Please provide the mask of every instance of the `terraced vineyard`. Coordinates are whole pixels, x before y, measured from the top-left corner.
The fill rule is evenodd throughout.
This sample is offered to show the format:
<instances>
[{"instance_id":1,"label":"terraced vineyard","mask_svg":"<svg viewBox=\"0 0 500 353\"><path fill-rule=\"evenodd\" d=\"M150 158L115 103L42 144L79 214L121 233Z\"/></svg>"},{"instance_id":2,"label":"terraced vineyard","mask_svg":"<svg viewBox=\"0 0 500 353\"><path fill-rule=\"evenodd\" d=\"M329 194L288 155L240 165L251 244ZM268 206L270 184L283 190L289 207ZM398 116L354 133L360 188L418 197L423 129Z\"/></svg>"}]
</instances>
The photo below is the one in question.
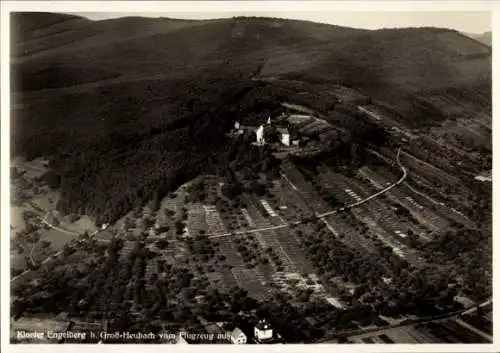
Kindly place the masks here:
<instances>
[{"instance_id":1,"label":"terraced vineyard","mask_svg":"<svg viewBox=\"0 0 500 353\"><path fill-rule=\"evenodd\" d=\"M120 261L126 261L126 260L128 256L134 249L137 246L138 242L136 241L124 241L123 246L120 252Z\"/></svg>"},{"instance_id":2,"label":"terraced vineyard","mask_svg":"<svg viewBox=\"0 0 500 353\"><path fill-rule=\"evenodd\" d=\"M222 266L221 273L226 288L231 288L237 285L247 290L249 294L257 299L265 299L268 295L268 289L262 283L264 280L264 275L257 269L248 269L244 261L238 253L236 246L232 240L233 235L218 238L219 249L225 257L225 262L231 266L230 270ZM210 233L215 234L226 233L227 231L223 221L220 215L213 206L204 206L206 221Z\"/></svg>"},{"instance_id":3,"label":"terraced vineyard","mask_svg":"<svg viewBox=\"0 0 500 353\"><path fill-rule=\"evenodd\" d=\"M188 204L187 209L188 207L188 212L187 227L189 234L194 237L200 234L200 232L206 232L207 226L205 219L205 211L201 203L194 203L192 204Z\"/></svg>"},{"instance_id":4,"label":"terraced vineyard","mask_svg":"<svg viewBox=\"0 0 500 353\"><path fill-rule=\"evenodd\" d=\"M282 178L274 186L271 190L271 192L274 196L274 201L270 201L278 211L277 211L285 222L293 222L310 212L310 208L300 197L288 182Z\"/></svg>"},{"instance_id":5,"label":"terraced vineyard","mask_svg":"<svg viewBox=\"0 0 500 353\"><path fill-rule=\"evenodd\" d=\"M233 273L237 283L240 287L245 289L255 298L259 300L266 300L271 297L270 290L262 283L265 281L265 277L258 270L254 269L248 269L238 266L232 269L232 273Z\"/></svg>"},{"instance_id":6,"label":"terraced vineyard","mask_svg":"<svg viewBox=\"0 0 500 353\"><path fill-rule=\"evenodd\" d=\"M286 252L277 237L276 232L278 230L265 230L258 232L254 233L261 246L263 249L272 248L273 250L278 256L282 264L285 271L292 272L296 271L295 265ZM267 228L272 226L271 222L264 218L256 208L251 205L248 209L251 218L257 229L263 228Z\"/></svg>"},{"instance_id":7,"label":"terraced vineyard","mask_svg":"<svg viewBox=\"0 0 500 353\"><path fill-rule=\"evenodd\" d=\"M295 270L290 272L294 272L297 271L301 273L306 273L310 274L315 272L314 268L310 262L305 256L293 234L291 233L290 229L285 228L283 229L277 229L274 231L279 242L283 250L287 254L286 258L292 263L291 269Z\"/></svg>"},{"instance_id":8,"label":"terraced vineyard","mask_svg":"<svg viewBox=\"0 0 500 353\"><path fill-rule=\"evenodd\" d=\"M449 222L417 201L411 196L404 193L405 189L403 188L394 189L385 194L389 199L389 200L398 204L408 210L412 216L412 220L416 220L418 223L411 224L417 229L413 230L418 234L429 232L432 232L449 227ZM382 179L374 177L377 181Z\"/></svg>"},{"instance_id":9,"label":"terraced vineyard","mask_svg":"<svg viewBox=\"0 0 500 353\"><path fill-rule=\"evenodd\" d=\"M340 215L331 215L326 217L325 219L328 223L336 232L345 244L350 247L358 249L363 249L370 252L375 250L375 246L370 238L367 236L374 231L367 230L364 234L359 227L361 223L352 216L347 213L344 213Z\"/></svg>"},{"instance_id":10,"label":"terraced vineyard","mask_svg":"<svg viewBox=\"0 0 500 353\"><path fill-rule=\"evenodd\" d=\"M282 163L282 169L284 174L284 178L289 182L291 187L296 191L298 195L314 212L321 213L326 212L332 210L322 199L316 192L311 184L307 182L301 172L294 166L288 163Z\"/></svg>"}]
</instances>

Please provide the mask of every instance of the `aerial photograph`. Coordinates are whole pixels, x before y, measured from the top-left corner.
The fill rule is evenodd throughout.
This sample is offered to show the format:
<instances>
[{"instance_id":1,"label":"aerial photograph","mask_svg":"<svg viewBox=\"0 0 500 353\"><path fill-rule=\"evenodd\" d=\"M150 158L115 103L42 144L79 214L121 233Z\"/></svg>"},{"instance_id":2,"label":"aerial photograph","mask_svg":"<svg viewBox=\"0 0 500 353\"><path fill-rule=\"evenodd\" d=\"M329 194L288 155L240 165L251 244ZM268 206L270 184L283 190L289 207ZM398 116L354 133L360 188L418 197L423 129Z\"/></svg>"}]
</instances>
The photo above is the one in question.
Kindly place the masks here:
<instances>
[{"instance_id":1,"label":"aerial photograph","mask_svg":"<svg viewBox=\"0 0 500 353\"><path fill-rule=\"evenodd\" d=\"M492 147L492 55L491 12L451 12L430 14L404 13L252 13L206 13L10 12L10 167L10 250L10 289L8 331L10 344L267 344L493 344Z\"/></svg>"}]
</instances>

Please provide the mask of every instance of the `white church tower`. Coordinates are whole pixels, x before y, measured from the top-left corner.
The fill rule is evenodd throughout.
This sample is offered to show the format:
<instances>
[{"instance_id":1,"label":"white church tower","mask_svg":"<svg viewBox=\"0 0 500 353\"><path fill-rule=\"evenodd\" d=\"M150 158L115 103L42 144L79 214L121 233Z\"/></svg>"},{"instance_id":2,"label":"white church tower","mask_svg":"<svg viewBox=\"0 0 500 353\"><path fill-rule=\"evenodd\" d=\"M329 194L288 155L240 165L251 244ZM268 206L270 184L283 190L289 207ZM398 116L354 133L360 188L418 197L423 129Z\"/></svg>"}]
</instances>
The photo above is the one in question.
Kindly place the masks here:
<instances>
[{"instance_id":1,"label":"white church tower","mask_svg":"<svg viewBox=\"0 0 500 353\"><path fill-rule=\"evenodd\" d=\"M267 122L268 125L271 125L271 118L269 115Z\"/></svg>"},{"instance_id":2,"label":"white church tower","mask_svg":"<svg viewBox=\"0 0 500 353\"><path fill-rule=\"evenodd\" d=\"M263 145L264 143L265 145L264 132L264 128L262 124L256 131L257 144Z\"/></svg>"}]
</instances>

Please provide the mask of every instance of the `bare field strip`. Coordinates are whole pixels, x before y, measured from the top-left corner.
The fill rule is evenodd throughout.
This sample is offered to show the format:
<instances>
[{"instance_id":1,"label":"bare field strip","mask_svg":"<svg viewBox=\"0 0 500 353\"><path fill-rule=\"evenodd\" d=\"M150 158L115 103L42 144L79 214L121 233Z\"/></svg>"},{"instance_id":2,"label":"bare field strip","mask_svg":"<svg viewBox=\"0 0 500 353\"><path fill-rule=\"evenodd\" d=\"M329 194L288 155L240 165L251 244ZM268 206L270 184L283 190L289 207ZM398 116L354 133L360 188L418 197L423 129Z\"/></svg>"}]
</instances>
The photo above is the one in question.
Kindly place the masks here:
<instances>
[{"instance_id":1,"label":"bare field strip","mask_svg":"<svg viewBox=\"0 0 500 353\"><path fill-rule=\"evenodd\" d=\"M279 229L274 230L275 234L276 234L280 244L287 255L287 258L294 264L294 268L298 271L302 273L314 273L315 271L313 266L307 258L301 249L294 236L291 232L289 228Z\"/></svg>"},{"instance_id":2,"label":"bare field strip","mask_svg":"<svg viewBox=\"0 0 500 353\"><path fill-rule=\"evenodd\" d=\"M84 216L77 220L78 221L72 223L66 224L62 228L74 233L83 234L86 230L88 233L92 233L97 230L97 228L94 222L88 216Z\"/></svg>"},{"instance_id":3,"label":"bare field strip","mask_svg":"<svg viewBox=\"0 0 500 353\"><path fill-rule=\"evenodd\" d=\"M195 237L200 234L200 231L207 231L207 225L205 217L205 211L200 203L191 203L193 204L188 204L187 209L188 209L187 214L188 214L187 225L188 231L190 235Z\"/></svg>"},{"instance_id":4,"label":"bare field strip","mask_svg":"<svg viewBox=\"0 0 500 353\"><path fill-rule=\"evenodd\" d=\"M259 300L264 300L268 299L271 295L269 289L262 284L265 280L263 275L259 271L255 269L249 269L237 267L232 269L232 271L237 282L240 287L248 291L250 295Z\"/></svg>"},{"instance_id":5,"label":"bare field strip","mask_svg":"<svg viewBox=\"0 0 500 353\"><path fill-rule=\"evenodd\" d=\"M292 272L296 271L296 267L294 263L283 248L276 234L277 229L275 230L265 230L257 232L256 236L259 242L262 246L265 249L269 247L273 249L283 264L284 270ZM250 206L248 209L251 218L256 225L258 229L262 228L266 228L270 226L270 222L264 218L256 208Z\"/></svg>"},{"instance_id":6,"label":"bare field strip","mask_svg":"<svg viewBox=\"0 0 500 353\"><path fill-rule=\"evenodd\" d=\"M343 237L342 242L346 244L349 248L361 248L369 252L376 250L374 243L370 240L365 237L366 236L361 235L356 226L351 225L346 221L337 215L332 215L325 217L325 218L332 227ZM358 220L359 224L364 224L362 220ZM368 231L367 233L372 233Z\"/></svg>"},{"instance_id":7,"label":"bare field strip","mask_svg":"<svg viewBox=\"0 0 500 353\"><path fill-rule=\"evenodd\" d=\"M402 156L402 163L413 173L423 176L429 180L440 181L446 180L448 182L454 185L459 186L461 183L459 179L437 168L431 164L403 151Z\"/></svg>"},{"instance_id":8,"label":"bare field strip","mask_svg":"<svg viewBox=\"0 0 500 353\"><path fill-rule=\"evenodd\" d=\"M304 202L306 204L316 212L321 213L330 211L331 209L322 199L317 193L309 182L306 181L304 177L300 171L293 167L285 166L284 169L285 177L292 187L297 193L298 195Z\"/></svg>"},{"instance_id":9,"label":"bare field strip","mask_svg":"<svg viewBox=\"0 0 500 353\"><path fill-rule=\"evenodd\" d=\"M402 188L402 189L405 194L410 195L417 202L427 207L432 210L432 214L438 218L434 219L437 221L441 219L463 224L470 227L475 227L474 223L464 215L446 205L445 203L437 200L430 196L426 195L415 188L405 183ZM433 215L428 215L431 217Z\"/></svg>"},{"instance_id":10,"label":"bare field strip","mask_svg":"<svg viewBox=\"0 0 500 353\"><path fill-rule=\"evenodd\" d=\"M263 276L256 270L248 272L245 263L237 252L237 249L230 236L219 238L219 249L226 258L226 262L233 267L229 273L223 272L223 276L226 286L230 287L236 285L240 285L244 288L249 291L249 294L257 298L260 298L264 292L262 285L257 285ZM218 212L212 208L208 207L205 207L206 220L210 233L225 233L226 231L223 221ZM228 276L230 272L233 276Z\"/></svg>"},{"instance_id":11,"label":"bare field strip","mask_svg":"<svg viewBox=\"0 0 500 353\"><path fill-rule=\"evenodd\" d=\"M414 198L414 193L410 191L405 184L399 188L391 190L385 194L393 201L398 203L412 213L415 219L417 219L422 226L430 230L435 230L444 228L449 225L447 221L429 209L428 204L428 200L424 203ZM368 170L370 177L378 183L383 183L384 179L371 170Z\"/></svg>"},{"instance_id":12,"label":"bare field strip","mask_svg":"<svg viewBox=\"0 0 500 353\"><path fill-rule=\"evenodd\" d=\"M300 198L296 192L290 185L286 180L280 179L279 189L276 189L274 192L276 197L279 197L279 204L287 208L278 211L279 213L286 222L291 222L295 221L299 218L306 213L310 212L310 209L306 203Z\"/></svg>"}]
</instances>

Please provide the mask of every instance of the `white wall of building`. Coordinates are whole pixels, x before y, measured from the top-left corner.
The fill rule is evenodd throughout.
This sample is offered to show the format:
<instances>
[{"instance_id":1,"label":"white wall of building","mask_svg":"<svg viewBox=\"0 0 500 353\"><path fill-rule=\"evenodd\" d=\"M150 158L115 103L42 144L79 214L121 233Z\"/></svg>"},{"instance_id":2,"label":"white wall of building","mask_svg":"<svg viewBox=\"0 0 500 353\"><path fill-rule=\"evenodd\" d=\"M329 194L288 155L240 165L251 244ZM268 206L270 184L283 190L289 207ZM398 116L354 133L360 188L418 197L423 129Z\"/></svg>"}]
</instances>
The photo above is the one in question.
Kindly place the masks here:
<instances>
[{"instance_id":1,"label":"white wall of building","mask_svg":"<svg viewBox=\"0 0 500 353\"><path fill-rule=\"evenodd\" d=\"M256 338L260 340L271 339L273 336L272 329L261 330L257 328L255 328L254 333Z\"/></svg>"},{"instance_id":2,"label":"white wall of building","mask_svg":"<svg viewBox=\"0 0 500 353\"><path fill-rule=\"evenodd\" d=\"M281 141L284 145L289 146L290 146L290 135L287 133L283 133L281 136Z\"/></svg>"},{"instance_id":3,"label":"white wall of building","mask_svg":"<svg viewBox=\"0 0 500 353\"><path fill-rule=\"evenodd\" d=\"M262 144L265 142L264 137L264 128L262 124L257 130L256 133L257 143Z\"/></svg>"}]
</instances>

